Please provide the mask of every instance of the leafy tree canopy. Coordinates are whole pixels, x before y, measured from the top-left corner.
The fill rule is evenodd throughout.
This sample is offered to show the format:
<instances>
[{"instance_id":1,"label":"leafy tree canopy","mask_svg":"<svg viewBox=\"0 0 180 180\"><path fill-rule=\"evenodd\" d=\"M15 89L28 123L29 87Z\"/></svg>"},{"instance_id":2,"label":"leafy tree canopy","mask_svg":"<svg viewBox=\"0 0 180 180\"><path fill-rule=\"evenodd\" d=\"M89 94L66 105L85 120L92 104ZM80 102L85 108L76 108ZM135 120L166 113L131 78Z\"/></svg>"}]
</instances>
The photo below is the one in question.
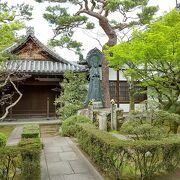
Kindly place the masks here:
<instances>
[{"instance_id":1,"label":"leafy tree canopy","mask_svg":"<svg viewBox=\"0 0 180 180\"><path fill-rule=\"evenodd\" d=\"M134 31L131 41L127 42L123 42L109 49L106 53L108 57L110 65L117 69L124 67L126 68L126 73L132 76L132 75L142 82L142 85L150 87L158 94L158 99L161 103L165 109L169 109L172 105L176 103L180 94L180 30L180 15L175 9L169 13L156 22L150 25L146 31L142 32L135 30Z\"/></svg>"},{"instance_id":2,"label":"leafy tree canopy","mask_svg":"<svg viewBox=\"0 0 180 180\"><path fill-rule=\"evenodd\" d=\"M32 12L31 14L32 8L32 7L28 5L22 4L18 4L15 6L9 6L7 2L5 3L0 3L0 39L1 37L0 46L0 50L1 52L6 48L10 46L16 41L17 37L17 36L16 32L21 29L25 27L25 24L22 22L25 20L30 20L31 18ZM1 61L5 58L1 53L0 57Z\"/></svg>"}]
</instances>

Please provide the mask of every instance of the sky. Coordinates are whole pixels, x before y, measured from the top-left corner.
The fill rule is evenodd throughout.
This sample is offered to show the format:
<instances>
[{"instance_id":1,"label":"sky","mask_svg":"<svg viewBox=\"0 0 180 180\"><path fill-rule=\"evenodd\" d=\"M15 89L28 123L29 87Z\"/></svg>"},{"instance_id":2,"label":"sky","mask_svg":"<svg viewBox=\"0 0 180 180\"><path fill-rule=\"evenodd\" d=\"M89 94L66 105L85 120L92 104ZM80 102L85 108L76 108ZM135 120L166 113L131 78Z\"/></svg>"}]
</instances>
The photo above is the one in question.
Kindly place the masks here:
<instances>
[{"instance_id":1,"label":"sky","mask_svg":"<svg viewBox=\"0 0 180 180\"><path fill-rule=\"evenodd\" d=\"M35 35L40 41L46 45L48 41L48 40L52 38L54 34L52 28L48 23L43 17L43 14L46 8L49 4L48 2L42 3L38 3L33 0L2 0L3 2L6 1L10 4L14 5L15 4L20 3L25 3L34 6L33 13L33 19L30 21L26 22L26 25L34 27L35 31ZM85 57L89 50L90 50L96 47L100 49L101 51L102 47L101 47L107 40L107 39L101 28L96 28L96 29L89 31L83 30L79 30L75 32L75 39L82 42L84 51L83 52L84 57ZM167 11L168 12L174 8L176 4L176 0L150 0L149 5L157 5L159 6L159 10L157 14L157 16L159 16L163 14L163 12ZM72 61L76 61L78 60L78 56L74 55L74 52L65 49L57 48L54 50L62 57L67 60ZM66 7L70 7L71 11L75 11L75 9L66 4ZM25 34L25 30L24 30L19 33L21 34ZM97 36L99 41L97 41Z\"/></svg>"}]
</instances>

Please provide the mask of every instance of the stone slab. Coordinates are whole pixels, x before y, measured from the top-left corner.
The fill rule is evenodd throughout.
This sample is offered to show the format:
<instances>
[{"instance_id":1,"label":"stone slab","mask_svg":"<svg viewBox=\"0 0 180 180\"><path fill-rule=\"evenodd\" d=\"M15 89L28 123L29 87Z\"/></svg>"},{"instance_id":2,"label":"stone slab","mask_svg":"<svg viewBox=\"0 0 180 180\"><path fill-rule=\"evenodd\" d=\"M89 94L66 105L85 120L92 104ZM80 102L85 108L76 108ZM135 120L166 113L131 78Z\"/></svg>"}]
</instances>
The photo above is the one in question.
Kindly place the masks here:
<instances>
[{"instance_id":1,"label":"stone slab","mask_svg":"<svg viewBox=\"0 0 180 180\"><path fill-rule=\"evenodd\" d=\"M51 176L51 180L64 180L64 177L62 176Z\"/></svg>"},{"instance_id":2,"label":"stone slab","mask_svg":"<svg viewBox=\"0 0 180 180\"><path fill-rule=\"evenodd\" d=\"M61 152L63 153L59 153L60 158L64 161L76 160L79 159L79 158L75 152Z\"/></svg>"},{"instance_id":3,"label":"stone slab","mask_svg":"<svg viewBox=\"0 0 180 180\"><path fill-rule=\"evenodd\" d=\"M48 169L50 177L53 176L61 176L65 174L72 174L74 173L69 163L68 162L64 162L62 161L60 162L49 162L48 165Z\"/></svg>"},{"instance_id":4,"label":"stone slab","mask_svg":"<svg viewBox=\"0 0 180 180\"><path fill-rule=\"evenodd\" d=\"M42 149L41 158L41 163L40 161L41 167L41 179L44 180L51 180L49 178L48 169L47 171L47 166L44 153Z\"/></svg>"},{"instance_id":5,"label":"stone slab","mask_svg":"<svg viewBox=\"0 0 180 180\"><path fill-rule=\"evenodd\" d=\"M56 153L59 153L64 151L60 148L62 147L47 147L49 148L45 148L45 152L46 154L49 153L54 153L52 152Z\"/></svg>"},{"instance_id":6,"label":"stone slab","mask_svg":"<svg viewBox=\"0 0 180 180\"><path fill-rule=\"evenodd\" d=\"M72 147L68 145L64 145L63 147L62 145L62 150L65 152L73 152L73 151Z\"/></svg>"},{"instance_id":7,"label":"stone slab","mask_svg":"<svg viewBox=\"0 0 180 180\"><path fill-rule=\"evenodd\" d=\"M46 154L46 159L47 163L52 162L57 162L61 161L60 156L59 158L59 153L57 152L49 152L47 153Z\"/></svg>"},{"instance_id":8,"label":"stone slab","mask_svg":"<svg viewBox=\"0 0 180 180\"><path fill-rule=\"evenodd\" d=\"M64 179L67 180L95 180L95 178L89 174L72 174L70 175L64 175Z\"/></svg>"},{"instance_id":9,"label":"stone slab","mask_svg":"<svg viewBox=\"0 0 180 180\"><path fill-rule=\"evenodd\" d=\"M81 173L88 173L89 172L89 168L88 167L83 160L75 160L73 161L69 161L70 164L74 172L78 174Z\"/></svg>"},{"instance_id":10,"label":"stone slab","mask_svg":"<svg viewBox=\"0 0 180 180\"><path fill-rule=\"evenodd\" d=\"M41 167L42 173L41 180L99 180L103 179L98 173L95 169L81 153L76 146L70 139L70 138L55 136L56 137L45 137L41 138L42 143L43 141L44 147L44 151L43 149L44 157L42 154L41 165L41 166L45 167Z\"/></svg>"}]
</instances>

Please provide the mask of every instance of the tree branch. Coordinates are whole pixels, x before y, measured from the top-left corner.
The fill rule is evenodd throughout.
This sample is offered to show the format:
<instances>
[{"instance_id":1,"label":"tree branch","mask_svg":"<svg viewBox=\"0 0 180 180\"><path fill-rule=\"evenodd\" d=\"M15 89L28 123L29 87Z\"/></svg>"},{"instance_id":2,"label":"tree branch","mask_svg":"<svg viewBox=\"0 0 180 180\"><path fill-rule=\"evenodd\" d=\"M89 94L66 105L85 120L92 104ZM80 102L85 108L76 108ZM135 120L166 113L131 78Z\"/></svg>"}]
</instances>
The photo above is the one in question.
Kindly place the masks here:
<instances>
[{"instance_id":1,"label":"tree branch","mask_svg":"<svg viewBox=\"0 0 180 180\"><path fill-rule=\"evenodd\" d=\"M10 73L5 80L3 84L0 84L0 88L1 88L7 85L8 82L10 78Z\"/></svg>"},{"instance_id":2,"label":"tree branch","mask_svg":"<svg viewBox=\"0 0 180 180\"><path fill-rule=\"evenodd\" d=\"M10 108L14 107L20 100L21 99L23 95L18 89L15 84L11 79L10 77L9 79L10 83L11 83L16 91L19 95L18 99L13 103L6 107L5 113L4 114L0 119L0 121L3 121L7 116L9 112Z\"/></svg>"}]
</instances>

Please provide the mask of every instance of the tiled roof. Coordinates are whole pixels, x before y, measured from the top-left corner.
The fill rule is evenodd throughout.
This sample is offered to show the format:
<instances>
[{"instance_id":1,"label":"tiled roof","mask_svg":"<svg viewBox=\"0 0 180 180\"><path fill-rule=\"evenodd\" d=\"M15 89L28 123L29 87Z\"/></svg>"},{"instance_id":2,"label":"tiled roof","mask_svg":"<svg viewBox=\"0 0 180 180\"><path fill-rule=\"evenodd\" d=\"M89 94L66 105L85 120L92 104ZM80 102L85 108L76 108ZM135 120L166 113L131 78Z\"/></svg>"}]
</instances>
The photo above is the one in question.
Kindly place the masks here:
<instances>
[{"instance_id":1,"label":"tiled roof","mask_svg":"<svg viewBox=\"0 0 180 180\"><path fill-rule=\"evenodd\" d=\"M77 72L82 71L86 71L85 67L74 63L71 63L65 64L61 62L46 61L28 60L11 60L7 61L6 62L4 68L7 70L5 71L15 72L26 73L35 74L39 73L37 74L61 74L68 70L74 71Z\"/></svg>"}]
</instances>

